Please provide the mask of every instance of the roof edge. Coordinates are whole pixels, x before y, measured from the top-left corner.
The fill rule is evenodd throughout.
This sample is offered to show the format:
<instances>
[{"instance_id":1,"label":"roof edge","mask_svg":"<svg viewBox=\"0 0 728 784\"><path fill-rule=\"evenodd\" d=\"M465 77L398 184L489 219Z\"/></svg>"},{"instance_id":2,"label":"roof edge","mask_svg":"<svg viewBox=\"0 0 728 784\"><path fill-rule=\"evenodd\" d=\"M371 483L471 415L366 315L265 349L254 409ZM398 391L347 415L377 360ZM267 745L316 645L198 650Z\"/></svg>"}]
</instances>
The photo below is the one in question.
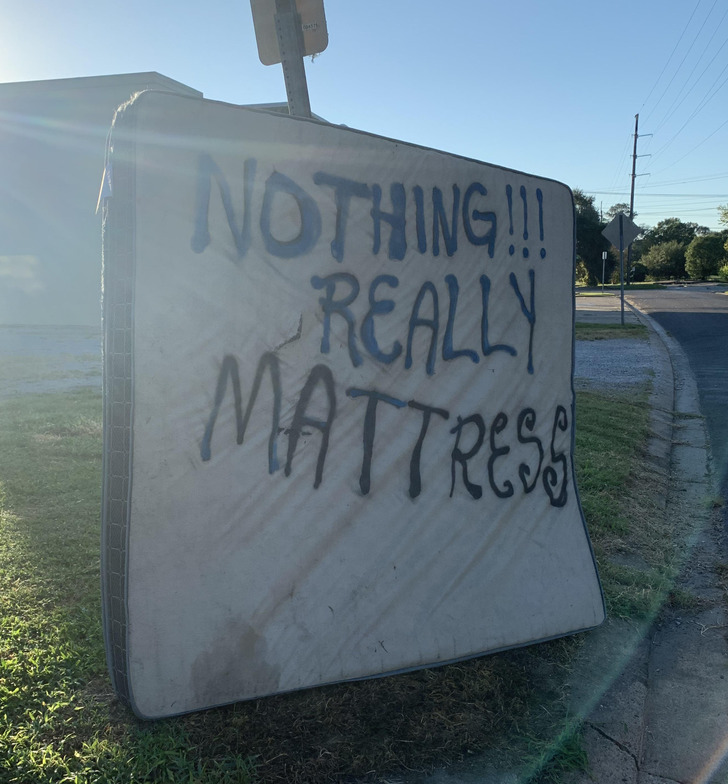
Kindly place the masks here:
<instances>
[{"instance_id":1,"label":"roof edge","mask_svg":"<svg viewBox=\"0 0 728 784\"><path fill-rule=\"evenodd\" d=\"M26 93L30 91L43 91L72 88L83 89L105 87L111 84L122 85L126 83L139 90L149 87L161 87L171 89L175 92L191 95L202 98L203 93L185 84L157 72L156 71L66 78L45 80L35 80L0 83L0 94L15 94Z\"/></svg>"}]
</instances>

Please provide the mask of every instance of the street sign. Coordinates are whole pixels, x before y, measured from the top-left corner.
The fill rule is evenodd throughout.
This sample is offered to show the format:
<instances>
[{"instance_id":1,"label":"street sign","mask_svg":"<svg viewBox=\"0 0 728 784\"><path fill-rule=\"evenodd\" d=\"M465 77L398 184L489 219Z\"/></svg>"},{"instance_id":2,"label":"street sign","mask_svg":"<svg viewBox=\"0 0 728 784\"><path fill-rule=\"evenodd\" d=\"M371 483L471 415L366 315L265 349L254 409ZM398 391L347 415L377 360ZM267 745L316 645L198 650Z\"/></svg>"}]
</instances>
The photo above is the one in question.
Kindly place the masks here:
<instances>
[{"instance_id":1,"label":"street sign","mask_svg":"<svg viewBox=\"0 0 728 784\"><path fill-rule=\"evenodd\" d=\"M259 58L264 65L273 65L281 62L275 19L276 13L276 0L250 0L258 48ZM323 0L295 0L296 10L300 16L304 50L302 54L306 56L317 54L325 50L328 44L328 35L323 3Z\"/></svg>"},{"instance_id":2,"label":"street sign","mask_svg":"<svg viewBox=\"0 0 728 784\"><path fill-rule=\"evenodd\" d=\"M638 226L628 217L622 213L618 213L606 227L601 234L612 243L619 250L620 262L620 289L621 311L621 324L624 325L624 272L623 255L624 249L630 245L634 239L642 233L642 229Z\"/></svg>"},{"instance_id":3,"label":"street sign","mask_svg":"<svg viewBox=\"0 0 728 784\"><path fill-rule=\"evenodd\" d=\"M642 233L642 229L638 226L627 216L622 213L618 213L606 227L601 234L610 241L616 248L620 249L620 220L621 222L622 247L626 248Z\"/></svg>"}]
</instances>

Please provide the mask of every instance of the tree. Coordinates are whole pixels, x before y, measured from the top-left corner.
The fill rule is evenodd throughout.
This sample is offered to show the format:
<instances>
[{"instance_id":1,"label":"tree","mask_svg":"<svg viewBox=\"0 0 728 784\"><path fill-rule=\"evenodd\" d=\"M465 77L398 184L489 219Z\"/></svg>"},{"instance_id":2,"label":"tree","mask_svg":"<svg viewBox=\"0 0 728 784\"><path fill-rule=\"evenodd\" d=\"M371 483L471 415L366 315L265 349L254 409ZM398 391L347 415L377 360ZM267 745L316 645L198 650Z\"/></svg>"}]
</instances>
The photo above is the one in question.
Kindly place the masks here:
<instances>
[{"instance_id":1,"label":"tree","mask_svg":"<svg viewBox=\"0 0 728 784\"><path fill-rule=\"evenodd\" d=\"M719 215L719 222L728 228L728 205L721 205L718 207ZM727 237L724 246L726 253L728 253L728 239Z\"/></svg>"},{"instance_id":2,"label":"tree","mask_svg":"<svg viewBox=\"0 0 728 784\"><path fill-rule=\"evenodd\" d=\"M727 260L724 245L725 239L720 233L713 233L705 235L696 236L685 251L685 268L690 277L694 279L703 279L711 275L717 274L720 268Z\"/></svg>"},{"instance_id":3,"label":"tree","mask_svg":"<svg viewBox=\"0 0 728 784\"><path fill-rule=\"evenodd\" d=\"M602 252L608 250L610 243L603 237L601 233L605 225L600 219L599 214L594 205L594 196L588 196L578 188L573 190L576 218L576 245L577 263L582 262L586 270L586 279L587 285L596 285L601 281L602 271ZM610 254L607 260L606 275L609 280L614 262Z\"/></svg>"},{"instance_id":4,"label":"tree","mask_svg":"<svg viewBox=\"0 0 728 784\"><path fill-rule=\"evenodd\" d=\"M676 278L682 278L686 276L685 265L685 245L675 240L654 245L642 256L641 262L647 269L648 276L653 279Z\"/></svg>"},{"instance_id":5,"label":"tree","mask_svg":"<svg viewBox=\"0 0 728 784\"><path fill-rule=\"evenodd\" d=\"M654 246L674 241L680 243L685 249L696 236L710 233L708 228L700 226L696 223L685 223L677 218L669 218L659 222L655 227L646 231L642 239L635 242L633 248L635 259L639 259Z\"/></svg>"},{"instance_id":6,"label":"tree","mask_svg":"<svg viewBox=\"0 0 728 784\"><path fill-rule=\"evenodd\" d=\"M728 205L718 205L719 217L719 222L724 225L728 227Z\"/></svg>"},{"instance_id":7,"label":"tree","mask_svg":"<svg viewBox=\"0 0 728 784\"><path fill-rule=\"evenodd\" d=\"M620 213L629 216L630 209L628 203L618 203L613 205L606 211L606 215L607 223L609 222ZM633 218L637 215L635 214Z\"/></svg>"}]
</instances>

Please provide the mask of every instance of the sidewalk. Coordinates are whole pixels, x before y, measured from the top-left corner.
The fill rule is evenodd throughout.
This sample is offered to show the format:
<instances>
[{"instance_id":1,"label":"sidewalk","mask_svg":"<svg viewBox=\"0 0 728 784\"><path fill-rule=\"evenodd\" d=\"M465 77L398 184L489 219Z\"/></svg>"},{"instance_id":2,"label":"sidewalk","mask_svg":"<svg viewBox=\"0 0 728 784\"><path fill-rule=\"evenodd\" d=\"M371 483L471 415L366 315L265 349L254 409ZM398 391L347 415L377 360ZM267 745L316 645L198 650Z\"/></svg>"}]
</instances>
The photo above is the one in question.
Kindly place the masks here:
<instances>
[{"instance_id":1,"label":"sidewalk","mask_svg":"<svg viewBox=\"0 0 728 784\"><path fill-rule=\"evenodd\" d=\"M621 323L621 303L619 292L615 295L609 291L603 294L597 289L591 289L587 293L577 292L575 299L576 305L576 321L582 323L612 323L617 324ZM638 316L630 307L625 296L624 317L624 324L639 324Z\"/></svg>"},{"instance_id":2,"label":"sidewalk","mask_svg":"<svg viewBox=\"0 0 728 784\"><path fill-rule=\"evenodd\" d=\"M713 497L705 423L700 414L697 389L686 357L679 345L652 320L630 308L633 318L649 326L655 373L652 398L651 439L648 458L659 468L664 481L665 514L691 527L682 572L676 585L696 597L695 605L685 609L663 608L651 629L635 630L621 675L585 717L584 743L589 759L589 774L569 775L568 783L669 784L673 782L703 784L728 782L728 654L726 598L717 581L716 564L725 563L726 541L712 514L711 501ZM619 297L577 297L577 321L620 322ZM602 656L608 669L611 660L627 653L609 649L609 639L613 634L624 645L625 637L611 621L594 637L603 639L603 645L596 644L588 665L594 667Z\"/></svg>"}]
</instances>

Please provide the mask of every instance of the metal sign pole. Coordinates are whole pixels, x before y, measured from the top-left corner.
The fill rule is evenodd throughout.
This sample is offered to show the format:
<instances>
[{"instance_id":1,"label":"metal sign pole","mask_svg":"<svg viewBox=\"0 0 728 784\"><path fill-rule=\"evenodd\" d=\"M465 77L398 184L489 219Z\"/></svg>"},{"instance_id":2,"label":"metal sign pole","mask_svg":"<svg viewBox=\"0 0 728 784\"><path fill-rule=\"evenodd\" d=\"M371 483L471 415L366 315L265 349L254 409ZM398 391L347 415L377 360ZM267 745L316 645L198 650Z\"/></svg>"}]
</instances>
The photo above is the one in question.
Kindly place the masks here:
<instances>
[{"instance_id":1,"label":"metal sign pole","mask_svg":"<svg viewBox=\"0 0 728 784\"><path fill-rule=\"evenodd\" d=\"M623 253L624 238L623 215L621 212L619 215L619 243L620 265L620 288L621 310L621 325L624 325L624 276Z\"/></svg>"},{"instance_id":2,"label":"metal sign pole","mask_svg":"<svg viewBox=\"0 0 728 784\"><path fill-rule=\"evenodd\" d=\"M294 0L275 0L276 9L275 22L281 60L287 94L290 115L311 118L311 111L303 58L303 46L300 16L296 8Z\"/></svg>"},{"instance_id":3,"label":"metal sign pole","mask_svg":"<svg viewBox=\"0 0 728 784\"><path fill-rule=\"evenodd\" d=\"M621 322L624 326L624 270L623 255L625 243L628 246L642 231L637 225L622 213L618 213L610 222L601 233L608 239L612 245L619 248L620 260L620 288L621 310Z\"/></svg>"}]
</instances>

